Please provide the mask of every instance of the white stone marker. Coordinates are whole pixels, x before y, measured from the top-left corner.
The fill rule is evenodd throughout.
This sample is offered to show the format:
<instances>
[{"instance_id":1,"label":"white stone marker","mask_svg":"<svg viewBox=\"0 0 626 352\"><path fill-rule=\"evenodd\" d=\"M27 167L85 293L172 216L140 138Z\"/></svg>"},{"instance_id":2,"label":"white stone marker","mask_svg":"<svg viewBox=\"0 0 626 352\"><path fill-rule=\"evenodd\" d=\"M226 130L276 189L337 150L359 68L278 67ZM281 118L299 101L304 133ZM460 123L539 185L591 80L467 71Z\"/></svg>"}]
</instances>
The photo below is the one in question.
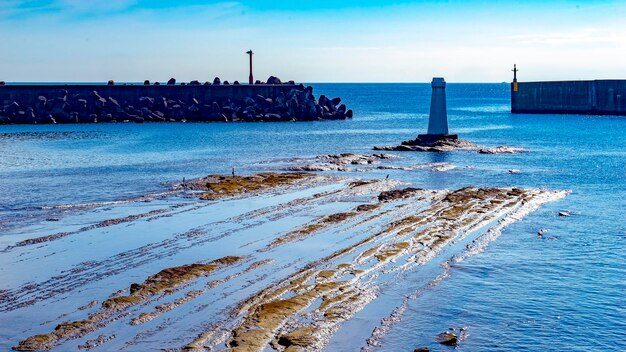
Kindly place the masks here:
<instances>
[{"instance_id":1,"label":"white stone marker","mask_svg":"<svg viewBox=\"0 0 626 352\"><path fill-rule=\"evenodd\" d=\"M445 89L446 85L444 78L434 77L431 84L432 88L432 92L428 128L427 134L417 136L424 141L433 141L441 139L457 139L458 135L450 135L448 127L447 109Z\"/></svg>"},{"instance_id":2,"label":"white stone marker","mask_svg":"<svg viewBox=\"0 0 626 352\"><path fill-rule=\"evenodd\" d=\"M448 127L447 110L445 89L446 83L444 78L433 78L431 85L432 87L432 93L428 129L428 135L447 135L449 132Z\"/></svg>"}]
</instances>

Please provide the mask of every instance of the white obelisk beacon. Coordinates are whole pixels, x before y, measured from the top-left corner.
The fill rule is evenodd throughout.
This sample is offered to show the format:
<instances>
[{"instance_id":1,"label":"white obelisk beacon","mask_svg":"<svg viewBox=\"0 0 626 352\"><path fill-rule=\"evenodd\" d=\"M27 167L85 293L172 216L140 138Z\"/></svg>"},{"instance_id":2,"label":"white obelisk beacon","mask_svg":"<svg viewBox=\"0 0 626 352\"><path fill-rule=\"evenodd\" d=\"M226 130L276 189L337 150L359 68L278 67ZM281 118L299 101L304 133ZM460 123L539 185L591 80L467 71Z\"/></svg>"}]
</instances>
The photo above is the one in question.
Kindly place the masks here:
<instances>
[{"instance_id":1,"label":"white obelisk beacon","mask_svg":"<svg viewBox=\"0 0 626 352\"><path fill-rule=\"evenodd\" d=\"M444 78L433 78L431 85L432 87L432 92L430 110L428 129L427 134L418 135L419 139L425 142L432 142L443 139L457 139L459 136L449 134L448 125L447 112L446 95L445 91L446 83Z\"/></svg>"}]
</instances>

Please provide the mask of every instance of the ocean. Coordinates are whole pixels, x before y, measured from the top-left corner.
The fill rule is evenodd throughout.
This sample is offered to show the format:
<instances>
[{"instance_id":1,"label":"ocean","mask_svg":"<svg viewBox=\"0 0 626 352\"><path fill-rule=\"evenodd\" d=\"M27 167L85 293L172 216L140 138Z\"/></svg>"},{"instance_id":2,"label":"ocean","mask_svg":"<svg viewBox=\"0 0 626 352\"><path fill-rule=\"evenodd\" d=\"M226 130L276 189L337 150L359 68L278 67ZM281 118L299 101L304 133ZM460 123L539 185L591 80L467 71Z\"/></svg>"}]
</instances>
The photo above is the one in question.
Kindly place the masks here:
<instances>
[{"instance_id":1,"label":"ocean","mask_svg":"<svg viewBox=\"0 0 626 352\"><path fill-rule=\"evenodd\" d=\"M467 186L539 188L572 191L565 199L545 205L522 220L505 228L501 235L476 254L454 262L438 280L425 279L418 271L404 274L401 281L385 286L379 297L336 330L325 350L334 351L374 350L379 351L409 351L424 345L435 351L452 350L433 341L433 336L451 327L464 330L464 338L455 351L626 351L626 118L607 116L510 114L510 84L450 84L446 87L450 130L461 138L485 146L507 145L529 150L519 154L486 155L461 151L446 153L400 153L400 165L446 163L455 167L445 172L378 169L347 174L358 178L393 178L425 189L455 189ZM352 120L286 123L131 123L68 125L24 125L0 126L0 244L2 248L35 233L47 234L59 219L88 214L95 208L81 208L77 204L99 204L106 206L152 194L167 192L174 183L214 173L248 174L265 170L265 162L340 153L371 154L373 145L396 145L426 131L431 89L429 84L313 84L315 95L338 96L356 113ZM0 346L4 351L25 336L7 325L15 318L21 332L40 321L25 315L1 313ZM13 258L0 252L0 290L9 290L22 283L21 274L12 269ZM373 338L371 329L400 306L395 322L385 325L384 333ZM571 216L558 216L559 212L571 212Z\"/></svg>"}]
</instances>

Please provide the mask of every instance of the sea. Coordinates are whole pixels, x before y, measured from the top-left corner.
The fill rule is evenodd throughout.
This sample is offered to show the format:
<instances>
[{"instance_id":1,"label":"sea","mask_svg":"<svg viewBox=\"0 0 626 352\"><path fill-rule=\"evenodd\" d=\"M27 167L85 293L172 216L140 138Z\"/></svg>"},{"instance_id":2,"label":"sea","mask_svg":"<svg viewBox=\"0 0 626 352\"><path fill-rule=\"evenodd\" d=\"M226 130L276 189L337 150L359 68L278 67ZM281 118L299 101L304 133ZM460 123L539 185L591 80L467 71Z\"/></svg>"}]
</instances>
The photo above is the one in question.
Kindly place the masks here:
<instances>
[{"instance_id":1,"label":"sea","mask_svg":"<svg viewBox=\"0 0 626 352\"><path fill-rule=\"evenodd\" d=\"M450 83L446 87L450 132L483 146L511 146L526 149L527 153L491 155L458 151L446 153L399 153L406 164L445 163L456 166L447 172L411 172L396 170L374 170L352 176L367 178L394 178L427 189L455 189L467 186L540 188L572 191L565 199L548 204L507 228L480 253L452 264L446 276L406 299L403 313L368 350L383 351L412 351L447 328L463 329L464 340L455 348L429 343L431 351L626 351L626 117L580 115L510 114L510 84L472 84ZM46 220L72 215L79 204L109 204L167 192L174 183L214 173L257 173L265 161L342 153L372 154L372 146L396 145L426 131L431 90L430 84L313 83L315 96L339 97L354 113L353 120L276 123L126 123L55 125L0 125L0 240L31 231ZM357 351L367 345L364 340L353 338L360 319L358 314L333 335L326 351ZM390 287L389 291L412 285L409 280ZM388 302L390 310L404 302Z\"/></svg>"}]
</instances>

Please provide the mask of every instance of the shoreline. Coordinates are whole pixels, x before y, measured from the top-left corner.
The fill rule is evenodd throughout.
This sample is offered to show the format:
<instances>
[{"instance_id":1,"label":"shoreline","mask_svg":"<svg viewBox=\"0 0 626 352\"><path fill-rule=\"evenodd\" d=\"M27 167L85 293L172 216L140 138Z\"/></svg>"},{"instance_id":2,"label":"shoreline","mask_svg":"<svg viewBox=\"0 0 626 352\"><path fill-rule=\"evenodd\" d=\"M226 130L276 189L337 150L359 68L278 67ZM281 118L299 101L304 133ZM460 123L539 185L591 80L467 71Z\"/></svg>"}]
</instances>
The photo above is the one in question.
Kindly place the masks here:
<instances>
[{"instance_id":1,"label":"shoreline","mask_svg":"<svg viewBox=\"0 0 626 352\"><path fill-rule=\"evenodd\" d=\"M59 325L65 318L46 322L46 326L58 325L52 334L36 335L24 342L19 349L50 348L60 342L62 347L82 344L94 348L115 343L117 337L101 333L101 329L120 319L139 329L147 323L164 315L176 314L205 295L213 295L212 290L250 275L261 269L278 265L283 252L291 247L325 238L331 233L341 236L348 229L361 229L348 247L334 245L334 253L297 267L284 266L273 280L279 280L284 285L274 289L265 288L261 282L249 288L263 292L225 306L235 308L229 315L238 316L239 325L231 327L231 338L209 329L180 347L194 350L205 344L216 345L227 343L232 347L260 348L259 341L283 346L320 347L326 344L339 322L347 320L377 297L375 286L368 288L368 283L383 269L392 272L404 272L428 262L450 243L462 240L465 232L475 232L491 221L508 213L508 207L546 193L513 189L463 189L455 191L415 189L391 180L360 180L351 178L305 174L305 182L300 178L286 178L286 183L279 182L257 190L251 180L263 182L265 177L251 176L247 178L226 176L193 180L194 184L209 182L228 182L226 197L206 197L199 193L200 203L188 204L139 216L131 216L122 221L104 221L107 227L96 226L71 235L71 243L104 231L122 234L122 228L144 226L198 213L233 202L261 202L262 208L236 216L238 223L245 219L288 221L294 211L304 211L317 202L337 210L315 216L277 237L258 238L259 242L241 243L237 255L244 251L248 269L237 264L235 272L227 268L222 274L204 279L205 274L176 282L163 296L160 290L118 307L94 302L107 302L103 296L84 297L91 305L70 315L89 318ZM145 261L144 255L160 248L149 243L146 249L118 254L105 261L97 261L82 269L75 267L73 276L60 277L44 286L30 288L31 294L41 291L41 305L58 294L71 301L72 294L79 286L64 290L65 280L75 281L85 272L97 273L116 263L114 257ZM286 318L304 313L324 317L313 329L322 333L310 335L306 326L283 322ZM205 235L199 228L177 236L173 244L182 241L203 245ZM438 225L429 230L422 228L428 223L449 222L459 227L443 237L436 236ZM15 251L31 256L39 251L35 246L36 242L10 248L7 253ZM28 307L28 301L14 301L13 308L6 306L0 308L20 311ZM65 238L54 238L47 246L64 248ZM310 305L321 298L321 292L326 292L320 306L311 311ZM268 330L253 328L250 321L268 321L260 324ZM124 297L128 289L121 287L112 297ZM2 294L8 299L19 292L12 290ZM45 291L54 288L57 293L47 298ZM216 187L203 188L199 191L216 192ZM115 276L124 275L124 269L120 266ZM367 236L372 226L380 230ZM248 331L254 331L255 338L250 340ZM174 300L162 305L171 294ZM26 297L31 295L23 291L18 295ZM163 244L171 243L166 234ZM216 232L214 241L223 238ZM267 203L266 198L280 200ZM474 204L468 208L459 204ZM233 220L215 223L229 224ZM516 219L512 212L507 218ZM80 285L91 285L89 280ZM181 265L196 265L188 262Z\"/></svg>"}]
</instances>

